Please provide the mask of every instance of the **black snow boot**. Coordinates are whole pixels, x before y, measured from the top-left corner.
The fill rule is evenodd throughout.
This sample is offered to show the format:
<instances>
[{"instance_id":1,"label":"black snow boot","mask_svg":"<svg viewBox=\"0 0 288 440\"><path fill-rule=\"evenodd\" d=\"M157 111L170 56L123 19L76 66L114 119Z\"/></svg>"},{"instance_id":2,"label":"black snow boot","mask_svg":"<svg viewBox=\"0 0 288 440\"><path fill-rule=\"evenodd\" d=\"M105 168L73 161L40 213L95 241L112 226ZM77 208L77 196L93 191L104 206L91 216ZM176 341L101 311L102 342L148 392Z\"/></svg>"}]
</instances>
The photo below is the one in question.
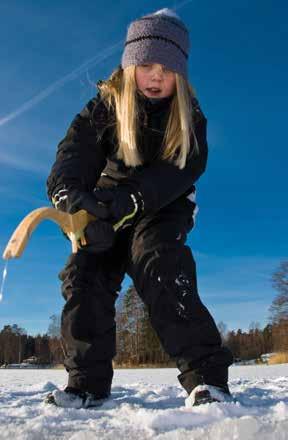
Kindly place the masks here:
<instances>
[{"instance_id":1,"label":"black snow boot","mask_svg":"<svg viewBox=\"0 0 288 440\"><path fill-rule=\"evenodd\" d=\"M179 370L183 372L178 376L178 380L189 395L185 402L186 406L194 406L206 403L229 401L233 401L228 385L228 366L233 362L233 358L229 350L222 347L220 351L213 354L201 361L192 365L188 362L182 359L177 362Z\"/></svg>"},{"instance_id":2,"label":"black snow boot","mask_svg":"<svg viewBox=\"0 0 288 440\"><path fill-rule=\"evenodd\" d=\"M79 390L71 387L67 387L63 390L57 389L47 395L45 399L45 403L65 408L73 408L77 409L86 408L99 407L108 399L109 395L98 395L91 393Z\"/></svg>"},{"instance_id":3,"label":"black snow boot","mask_svg":"<svg viewBox=\"0 0 288 440\"><path fill-rule=\"evenodd\" d=\"M233 399L230 393L228 386L224 387L217 387L212 385L208 385L200 385L196 386L185 400L185 407L191 407L209 403L218 402L233 402Z\"/></svg>"}]
</instances>

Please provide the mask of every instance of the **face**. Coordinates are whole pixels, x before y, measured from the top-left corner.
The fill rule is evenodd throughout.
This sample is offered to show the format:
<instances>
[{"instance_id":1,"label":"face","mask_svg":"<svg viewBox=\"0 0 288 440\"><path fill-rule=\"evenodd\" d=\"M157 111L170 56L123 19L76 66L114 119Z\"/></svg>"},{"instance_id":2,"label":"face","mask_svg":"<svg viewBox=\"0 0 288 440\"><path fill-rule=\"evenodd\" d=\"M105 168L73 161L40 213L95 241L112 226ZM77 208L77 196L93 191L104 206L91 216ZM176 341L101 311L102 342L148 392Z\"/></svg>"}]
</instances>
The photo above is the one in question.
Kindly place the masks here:
<instances>
[{"instance_id":1,"label":"face","mask_svg":"<svg viewBox=\"0 0 288 440\"><path fill-rule=\"evenodd\" d=\"M174 93L176 86L176 77L175 73L167 68L161 64L144 64L140 65L137 65L135 71L135 78L137 87L145 96L150 97L156 97L161 98L170 96Z\"/></svg>"}]
</instances>

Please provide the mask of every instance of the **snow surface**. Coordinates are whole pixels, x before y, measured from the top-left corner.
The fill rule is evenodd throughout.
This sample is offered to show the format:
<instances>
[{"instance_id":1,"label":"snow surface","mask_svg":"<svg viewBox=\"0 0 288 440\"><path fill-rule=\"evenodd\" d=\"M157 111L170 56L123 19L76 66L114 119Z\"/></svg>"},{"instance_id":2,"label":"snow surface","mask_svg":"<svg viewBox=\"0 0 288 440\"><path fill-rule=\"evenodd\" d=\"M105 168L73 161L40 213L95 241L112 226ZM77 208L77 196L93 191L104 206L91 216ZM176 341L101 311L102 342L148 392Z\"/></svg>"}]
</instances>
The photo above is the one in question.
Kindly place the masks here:
<instances>
[{"instance_id":1,"label":"snow surface","mask_svg":"<svg viewBox=\"0 0 288 440\"><path fill-rule=\"evenodd\" d=\"M47 393L57 387L61 388L66 385L67 375L64 370L32 370L0 369L1 386L0 391L0 439L25 440L65 439L78 440L102 439L107 440L137 439L178 440L190 439L213 440L235 440L266 439L288 440L288 364L272 366L235 366L230 369L230 388L238 403L215 403L190 409L185 408L184 400L187 396L177 381L178 369L149 369L119 370L115 371L111 400L106 402L100 409L66 409L45 405L43 400Z\"/></svg>"}]
</instances>

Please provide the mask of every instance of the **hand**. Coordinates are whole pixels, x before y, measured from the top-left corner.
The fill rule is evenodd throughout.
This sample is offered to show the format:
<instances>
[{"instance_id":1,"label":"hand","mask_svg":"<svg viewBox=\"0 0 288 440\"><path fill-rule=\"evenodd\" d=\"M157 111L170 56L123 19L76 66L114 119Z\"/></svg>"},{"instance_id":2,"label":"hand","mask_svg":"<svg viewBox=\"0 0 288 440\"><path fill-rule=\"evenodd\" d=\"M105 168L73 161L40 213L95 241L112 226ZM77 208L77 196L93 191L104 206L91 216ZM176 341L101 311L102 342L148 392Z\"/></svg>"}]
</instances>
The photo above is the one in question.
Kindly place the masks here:
<instances>
[{"instance_id":1,"label":"hand","mask_svg":"<svg viewBox=\"0 0 288 440\"><path fill-rule=\"evenodd\" d=\"M94 211L98 201L95 198L92 193L80 191L80 190L74 187L67 187L64 185L57 188L53 194L52 198L52 202L55 208L68 213L73 214L82 209L86 210L89 213L97 217L97 211Z\"/></svg>"},{"instance_id":2,"label":"hand","mask_svg":"<svg viewBox=\"0 0 288 440\"><path fill-rule=\"evenodd\" d=\"M96 212L95 217L106 220L112 223L116 229L122 228L128 226L138 213L139 214L143 209L143 201L141 193L135 191L127 185L120 185L113 188L106 188L96 187L93 192L93 197L97 200L97 204L94 210Z\"/></svg>"},{"instance_id":3,"label":"hand","mask_svg":"<svg viewBox=\"0 0 288 440\"><path fill-rule=\"evenodd\" d=\"M52 201L56 209L73 214L81 209L83 209L98 219L106 220L114 225L116 230L131 225L131 220L143 210L143 201L141 193L132 189L127 185L120 185L113 188L106 188L96 187L92 193L84 192L80 191L76 188L72 187L68 188L64 186L56 189L55 193L53 194Z\"/></svg>"},{"instance_id":4,"label":"hand","mask_svg":"<svg viewBox=\"0 0 288 440\"><path fill-rule=\"evenodd\" d=\"M87 244L88 245L82 246L81 245L81 249L85 250L92 253L98 253L103 252L107 250L112 247L116 234L114 230L113 225L105 221L99 220L98 219L90 222L84 229L84 234Z\"/></svg>"}]
</instances>

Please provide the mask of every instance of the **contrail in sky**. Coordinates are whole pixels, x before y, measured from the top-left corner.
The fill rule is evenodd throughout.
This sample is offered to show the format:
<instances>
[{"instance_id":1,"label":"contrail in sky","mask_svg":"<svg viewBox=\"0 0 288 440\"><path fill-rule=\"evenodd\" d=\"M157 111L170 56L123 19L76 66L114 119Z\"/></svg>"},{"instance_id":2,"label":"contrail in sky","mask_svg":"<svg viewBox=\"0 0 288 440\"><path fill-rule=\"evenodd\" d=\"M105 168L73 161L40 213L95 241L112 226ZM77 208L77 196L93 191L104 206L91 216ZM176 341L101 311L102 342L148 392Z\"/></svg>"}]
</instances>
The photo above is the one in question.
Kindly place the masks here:
<instances>
[{"instance_id":1,"label":"contrail in sky","mask_svg":"<svg viewBox=\"0 0 288 440\"><path fill-rule=\"evenodd\" d=\"M96 56L91 58L74 70L60 79L56 81L43 90L35 96L30 99L20 106L19 105L18 109L10 113L4 117L0 119L0 127L4 125L15 118L36 105L54 92L68 82L75 79L84 72L90 67L97 65L105 59L108 58L118 51L123 46L125 41L121 39L121 41L106 48L102 52ZM187 4L192 2L194 0L185 0L181 2L174 5L173 9L176 10L181 8Z\"/></svg>"},{"instance_id":2,"label":"contrail in sky","mask_svg":"<svg viewBox=\"0 0 288 440\"><path fill-rule=\"evenodd\" d=\"M61 87L66 83L71 80L75 79L88 68L98 64L110 56L114 54L123 43L122 41L105 49L98 55L90 59L68 74L63 77L50 85L34 97L29 100L22 105L15 111L9 114L0 120L0 126L2 126L19 115L31 108L35 105L40 102L55 91Z\"/></svg>"}]
</instances>

